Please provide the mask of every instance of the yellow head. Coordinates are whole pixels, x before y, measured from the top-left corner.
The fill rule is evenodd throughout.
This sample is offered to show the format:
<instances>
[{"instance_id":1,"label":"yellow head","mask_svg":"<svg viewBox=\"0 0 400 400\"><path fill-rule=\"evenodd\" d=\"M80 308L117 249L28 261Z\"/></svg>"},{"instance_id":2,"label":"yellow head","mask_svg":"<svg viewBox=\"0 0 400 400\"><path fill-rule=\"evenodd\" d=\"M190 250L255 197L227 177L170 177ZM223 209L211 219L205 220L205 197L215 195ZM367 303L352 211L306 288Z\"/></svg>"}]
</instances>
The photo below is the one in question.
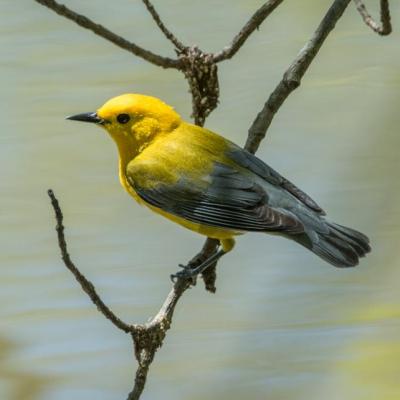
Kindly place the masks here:
<instances>
[{"instance_id":1,"label":"yellow head","mask_svg":"<svg viewBox=\"0 0 400 400\"><path fill-rule=\"evenodd\" d=\"M96 123L105 128L117 144L121 156L128 156L133 157L139 153L153 141L157 136L169 133L179 126L181 119L179 115L171 107L160 100L154 97L137 94L125 94L113 98L108 101L95 112L75 115L67 119Z\"/></svg>"}]
</instances>

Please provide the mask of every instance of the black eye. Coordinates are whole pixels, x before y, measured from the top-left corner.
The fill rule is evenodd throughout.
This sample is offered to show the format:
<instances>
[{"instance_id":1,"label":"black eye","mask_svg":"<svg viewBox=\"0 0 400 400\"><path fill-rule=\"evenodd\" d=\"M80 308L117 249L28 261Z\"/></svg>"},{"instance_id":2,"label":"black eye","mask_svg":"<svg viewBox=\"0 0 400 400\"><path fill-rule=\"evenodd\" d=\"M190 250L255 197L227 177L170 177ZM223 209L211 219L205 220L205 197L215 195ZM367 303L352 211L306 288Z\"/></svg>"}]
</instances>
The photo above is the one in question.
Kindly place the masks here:
<instances>
[{"instance_id":1,"label":"black eye","mask_svg":"<svg viewBox=\"0 0 400 400\"><path fill-rule=\"evenodd\" d=\"M123 124L127 123L130 119L130 116L128 114L122 113L117 116L117 121L122 124Z\"/></svg>"}]
</instances>

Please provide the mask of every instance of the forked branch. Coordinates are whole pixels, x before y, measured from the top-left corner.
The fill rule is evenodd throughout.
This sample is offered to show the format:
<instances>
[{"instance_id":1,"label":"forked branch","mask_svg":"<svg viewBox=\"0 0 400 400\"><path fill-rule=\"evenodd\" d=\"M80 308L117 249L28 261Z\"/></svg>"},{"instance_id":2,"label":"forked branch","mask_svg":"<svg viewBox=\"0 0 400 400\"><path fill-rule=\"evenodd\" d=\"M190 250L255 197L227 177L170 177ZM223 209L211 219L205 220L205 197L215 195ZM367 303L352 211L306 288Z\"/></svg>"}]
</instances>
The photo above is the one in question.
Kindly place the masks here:
<instances>
[{"instance_id":1,"label":"forked branch","mask_svg":"<svg viewBox=\"0 0 400 400\"><path fill-rule=\"evenodd\" d=\"M382 36L389 35L392 31L390 12L389 5L389 0L380 0L380 15L381 25L378 24L369 13L363 1L364 0L354 0L354 1L359 12L367 26L368 26L375 32Z\"/></svg>"},{"instance_id":2,"label":"forked branch","mask_svg":"<svg viewBox=\"0 0 400 400\"><path fill-rule=\"evenodd\" d=\"M217 62L232 58L242 46L245 42L250 36L264 21L284 0L269 0L255 12L249 20L240 31L234 38L231 44L219 52L214 54L214 61Z\"/></svg>"},{"instance_id":3,"label":"forked branch","mask_svg":"<svg viewBox=\"0 0 400 400\"><path fill-rule=\"evenodd\" d=\"M185 46L166 26L150 0L142 0L147 9L162 32L174 45L178 56L176 60L153 53L131 42L109 30L103 26L61 4L54 0L34 0L51 9L57 13L69 19L122 48L156 65L166 68L174 68L182 71L189 84L189 88L192 95L192 105L193 111L192 115L197 125L203 125L207 116L218 106L219 92L219 87L216 63L232 57L237 52L247 39L283 0L269 0L256 11L240 32L236 35L231 44L220 52L215 54L204 52L196 46Z\"/></svg>"},{"instance_id":4,"label":"forked branch","mask_svg":"<svg viewBox=\"0 0 400 400\"><path fill-rule=\"evenodd\" d=\"M284 74L282 79L271 94L261 110L253 122L248 132L248 138L244 147L252 153L256 152L261 142L264 138L274 116L291 92L298 88L305 73L317 54L322 45L329 34L333 29L347 7L351 0L335 0L319 25L311 38L301 50Z\"/></svg>"},{"instance_id":5,"label":"forked branch","mask_svg":"<svg viewBox=\"0 0 400 400\"><path fill-rule=\"evenodd\" d=\"M138 367L136 373L134 387L127 400L135 400L139 399L145 385L149 367L153 360L157 350L161 347L167 331L170 328L175 308L179 299L186 290L192 283L192 281L180 278L174 284L162 306L159 311L152 320L144 324L129 324L123 321L113 313L109 307L104 303L93 285L80 271L72 261L69 254L65 237L63 221L63 215L57 198L52 190L48 190L48 194L50 198L53 209L55 213L58 244L64 264L67 268L74 276L80 285L82 289L105 317L112 322L115 327L131 335L134 346L134 352L138 363ZM212 253L214 248L206 245L196 257L203 259L208 258Z\"/></svg>"},{"instance_id":6,"label":"forked branch","mask_svg":"<svg viewBox=\"0 0 400 400\"><path fill-rule=\"evenodd\" d=\"M176 60L158 55L139 46L114 33L103 26L95 22L83 15L77 13L64 5L60 4L54 0L33 0L45 6L54 11L58 14L71 20L82 27L90 30L96 34L113 43L119 47L130 52L135 55L142 58L151 63L164 68L174 68L178 69L180 64L179 60Z\"/></svg>"},{"instance_id":7,"label":"forked branch","mask_svg":"<svg viewBox=\"0 0 400 400\"><path fill-rule=\"evenodd\" d=\"M186 46L181 43L176 37L165 25L161 19L158 13L155 9L151 2L148 0L142 0L151 15L159 28L163 33L166 37L169 40L173 43L177 50L183 51L184 50Z\"/></svg>"}]
</instances>

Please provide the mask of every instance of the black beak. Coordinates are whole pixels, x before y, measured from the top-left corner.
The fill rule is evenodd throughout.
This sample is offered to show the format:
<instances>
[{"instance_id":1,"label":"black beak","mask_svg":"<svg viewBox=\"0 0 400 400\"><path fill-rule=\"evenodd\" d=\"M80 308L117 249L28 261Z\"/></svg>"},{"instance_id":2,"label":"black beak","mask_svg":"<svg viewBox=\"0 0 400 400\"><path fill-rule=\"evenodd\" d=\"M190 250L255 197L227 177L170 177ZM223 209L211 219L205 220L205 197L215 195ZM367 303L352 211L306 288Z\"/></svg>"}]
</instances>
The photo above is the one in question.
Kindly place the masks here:
<instances>
[{"instance_id":1,"label":"black beak","mask_svg":"<svg viewBox=\"0 0 400 400\"><path fill-rule=\"evenodd\" d=\"M71 116L66 117L66 119L71 120L87 122L95 123L99 124L103 124L104 122L104 120L98 116L96 112L91 112L87 113L83 113Z\"/></svg>"}]
</instances>

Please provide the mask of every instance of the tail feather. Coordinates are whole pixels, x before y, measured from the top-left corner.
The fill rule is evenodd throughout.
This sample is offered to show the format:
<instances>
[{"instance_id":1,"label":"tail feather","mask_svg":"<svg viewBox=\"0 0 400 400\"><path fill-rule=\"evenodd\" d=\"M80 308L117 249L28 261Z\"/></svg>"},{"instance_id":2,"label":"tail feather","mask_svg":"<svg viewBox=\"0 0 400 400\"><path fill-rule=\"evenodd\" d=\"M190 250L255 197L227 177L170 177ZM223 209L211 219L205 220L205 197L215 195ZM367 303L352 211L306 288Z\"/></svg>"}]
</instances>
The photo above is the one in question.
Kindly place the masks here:
<instances>
[{"instance_id":1,"label":"tail feather","mask_svg":"<svg viewBox=\"0 0 400 400\"><path fill-rule=\"evenodd\" d=\"M361 233L353 229L349 228L321 219L327 229L320 231L314 230L308 231L306 226L306 233L296 238L298 242L309 249L320 257L336 267L344 268L356 266L359 262L359 258L364 256L371 250L368 237Z\"/></svg>"},{"instance_id":2,"label":"tail feather","mask_svg":"<svg viewBox=\"0 0 400 400\"><path fill-rule=\"evenodd\" d=\"M355 245L355 246L360 248L360 256L363 256L371 250L369 243L369 238L362 233L350 228L338 224L332 223L328 223L329 226L334 229L335 234L341 234L345 236L350 243Z\"/></svg>"}]
</instances>

